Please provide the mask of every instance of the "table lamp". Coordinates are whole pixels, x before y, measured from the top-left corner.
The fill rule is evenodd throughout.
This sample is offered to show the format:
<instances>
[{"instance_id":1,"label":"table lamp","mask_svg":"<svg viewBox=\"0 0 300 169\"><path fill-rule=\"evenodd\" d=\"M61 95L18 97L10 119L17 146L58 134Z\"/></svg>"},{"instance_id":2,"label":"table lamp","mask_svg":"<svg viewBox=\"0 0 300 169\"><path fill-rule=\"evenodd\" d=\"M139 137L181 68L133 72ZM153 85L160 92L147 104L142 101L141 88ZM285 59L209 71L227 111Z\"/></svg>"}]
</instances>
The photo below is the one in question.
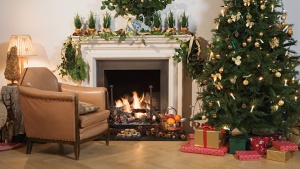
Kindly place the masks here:
<instances>
[{"instance_id":1,"label":"table lamp","mask_svg":"<svg viewBox=\"0 0 300 169\"><path fill-rule=\"evenodd\" d=\"M34 56L35 54L35 52L33 48L31 37L28 35L12 35L10 39L9 48L8 46L8 51L10 51L11 47L17 46L17 54L20 60L20 72L22 73L24 69L24 60L27 59L28 56Z\"/></svg>"}]
</instances>

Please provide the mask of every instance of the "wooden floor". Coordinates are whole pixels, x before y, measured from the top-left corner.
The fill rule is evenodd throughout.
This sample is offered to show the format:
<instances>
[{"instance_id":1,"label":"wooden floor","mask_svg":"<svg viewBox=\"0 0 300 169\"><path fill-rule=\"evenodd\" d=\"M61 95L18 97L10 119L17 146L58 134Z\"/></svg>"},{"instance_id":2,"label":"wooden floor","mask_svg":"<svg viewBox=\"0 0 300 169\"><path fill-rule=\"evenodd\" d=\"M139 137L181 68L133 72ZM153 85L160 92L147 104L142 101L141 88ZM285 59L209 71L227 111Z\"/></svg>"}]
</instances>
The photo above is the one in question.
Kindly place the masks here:
<instances>
[{"instance_id":1,"label":"wooden floor","mask_svg":"<svg viewBox=\"0 0 300 169\"><path fill-rule=\"evenodd\" d=\"M282 168L287 169L300 169L300 151L294 153L294 157L285 163L267 160L263 158L259 161L240 161L234 158L234 156L230 154L226 154L225 156L216 156L186 153L180 152L180 147L186 143L185 141L111 141L109 146L105 145L104 141L92 141L81 145L81 152L79 161L74 160L73 146L67 145L60 146L57 144L50 143L44 144L33 144L32 154L28 155L25 152L26 146L18 149L0 152L0 169L83 169L196 169L200 168L205 169L260 169L278 169Z\"/></svg>"}]
</instances>

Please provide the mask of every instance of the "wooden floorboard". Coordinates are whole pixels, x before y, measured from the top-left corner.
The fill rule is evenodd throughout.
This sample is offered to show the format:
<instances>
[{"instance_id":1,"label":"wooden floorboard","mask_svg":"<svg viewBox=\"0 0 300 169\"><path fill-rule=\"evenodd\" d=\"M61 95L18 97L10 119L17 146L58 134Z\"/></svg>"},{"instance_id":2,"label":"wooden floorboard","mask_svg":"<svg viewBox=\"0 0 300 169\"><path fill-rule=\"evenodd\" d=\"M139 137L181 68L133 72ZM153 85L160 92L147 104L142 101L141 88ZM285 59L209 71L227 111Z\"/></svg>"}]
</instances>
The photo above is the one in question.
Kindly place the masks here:
<instances>
[{"instance_id":1,"label":"wooden floorboard","mask_svg":"<svg viewBox=\"0 0 300 169\"><path fill-rule=\"evenodd\" d=\"M186 141L111 141L109 146L106 146L104 141L92 141L81 145L80 160L76 161L74 158L73 146L67 145L60 146L57 144L50 143L42 144L33 144L32 153L29 155L25 154L26 147L7 151L0 152L0 169L191 169L195 168L216 169L238 169L242 168L249 169L278 169L282 168L287 169L298 169L300 166L300 151L294 153L294 157L285 163L268 160L263 158L259 161L240 161L234 158L234 156L230 154L226 154L225 156L216 156L186 153L180 152L180 147L186 143Z\"/></svg>"}]
</instances>

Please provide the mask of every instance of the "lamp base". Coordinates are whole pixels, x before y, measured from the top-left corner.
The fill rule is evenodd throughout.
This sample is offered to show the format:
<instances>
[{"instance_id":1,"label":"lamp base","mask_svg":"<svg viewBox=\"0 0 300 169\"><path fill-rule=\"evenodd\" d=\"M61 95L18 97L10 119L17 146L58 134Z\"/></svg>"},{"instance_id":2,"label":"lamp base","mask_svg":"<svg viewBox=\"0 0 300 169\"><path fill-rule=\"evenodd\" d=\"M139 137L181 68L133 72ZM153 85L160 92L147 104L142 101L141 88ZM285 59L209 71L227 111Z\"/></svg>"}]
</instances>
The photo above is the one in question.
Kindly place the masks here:
<instances>
[{"instance_id":1,"label":"lamp base","mask_svg":"<svg viewBox=\"0 0 300 169\"><path fill-rule=\"evenodd\" d=\"M7 86L17 86L18 85L18 81L16 84L14 81L15 80L12 80L11 83L7 84Z\"/></svg>"}]
</instances>

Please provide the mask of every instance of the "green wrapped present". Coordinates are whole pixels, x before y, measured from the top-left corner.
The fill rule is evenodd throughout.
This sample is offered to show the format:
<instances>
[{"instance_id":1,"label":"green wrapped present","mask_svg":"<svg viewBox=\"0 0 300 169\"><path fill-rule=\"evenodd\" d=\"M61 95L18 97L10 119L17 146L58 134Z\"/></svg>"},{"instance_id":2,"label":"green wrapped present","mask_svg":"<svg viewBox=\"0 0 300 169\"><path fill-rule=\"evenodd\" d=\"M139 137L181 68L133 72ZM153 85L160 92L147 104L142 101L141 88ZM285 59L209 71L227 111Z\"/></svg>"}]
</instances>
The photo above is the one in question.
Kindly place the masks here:
<instances>
[{"instance_id":1,"label":"green wrapped present","mask_svg":"<svg viewBox=\"0 0 300 169\"><path fill-rule=\"evenodd\" d=\"M231 136L229 139L229 153L231 154L235 154L235 151L238 150L250 150L250 137L245 135L237 135L235 136Z\"/></svg>"}]
</instances>

